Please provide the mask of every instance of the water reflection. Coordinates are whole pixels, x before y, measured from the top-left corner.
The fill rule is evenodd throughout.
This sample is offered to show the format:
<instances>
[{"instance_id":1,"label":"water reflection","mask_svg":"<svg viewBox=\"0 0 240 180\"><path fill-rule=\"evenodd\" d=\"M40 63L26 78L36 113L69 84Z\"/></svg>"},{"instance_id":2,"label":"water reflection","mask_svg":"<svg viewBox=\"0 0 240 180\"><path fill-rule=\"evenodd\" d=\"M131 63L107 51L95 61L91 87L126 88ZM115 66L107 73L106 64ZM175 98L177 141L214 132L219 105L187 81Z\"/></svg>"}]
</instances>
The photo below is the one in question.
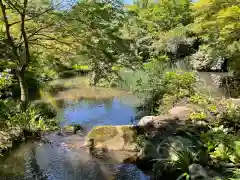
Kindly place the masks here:
<instances>
[{"instance_id":1,"label":"water reflection","mask_svg":"<svg viewBox=\"0 0 240 180\"><path fill-rule=\"evenodd\" d=\"M66 137L61 137L51 133L48 138L52 143L51 145L47 144L39 144L31 142L26 144L22 144L19 149L17 149L10 154L0 158L0 179L3 180L19 179L30 180L105 180L143 180L148 179L136 166L130 165L120 165L117 160L120 156L120 154L115 155L107 159L99 160L92 157L82 148L79 149L69 148L67 144L79 145L85 138L77 135ZM78 123L89 129L97 125L117 125L132 124L136 113L134 106L134 98L130 97L123 97L123 99L117 98L97 100L90 99L78 100L61 100L56 102L57 106L61 108L58 113L58 119L62 121L62 125L69 124L73 122Z\"/></svg>"},{"instance_id":2,"label":"water reflection","mask_svg":"<svg viewBox=\"0 0 240 180\"><path fill-rule=\"evenodd\" d=\"M136 111L133 105L134 104L130 104L123 101L118 98L112 98L114 99L92 100L85 100L74 102L75 101L65 100L64 103L64 108L61 109L58 114L58 118L61 120L62 124L63 125L75 122L80 124L88 128L89 129L97 125L117 125L132 124L133 120L136 115Z\"/></svg>"},{"instance_id":3,"label":"water reflection","mask_svg":"<svg viewBox=\"0 0 240 180\"><path fill-rule=\"evenodd\" d=\"M46 174L45 175L43 170L41 170L36 158L36 147L35 145L31 145L28 152L24 154L25 160L25 179L28 180L48 180L48 178Z\"/></svg>"},{"instance_id":4,"label":"water reflection","mask_svg":"<svg viewBox=\"0 0 240 180\"><path fill-rule=\"evenodd\" d=\"M0 179L3 180L45 180L146 180L150 178L146 176L135 166L133 165L119 165L113 155L112 158L114 159L105 159L101 160L90 157L84 150L80 150L76 151L69 149L62 145L61 146L60 140L55 145L42 144L40 147L38 144L32 143L25 144L15 151L17 155L8 156L4 161L0 161ZM21 154L23 156L18 156Z\"/></svg>"}]
</instances>

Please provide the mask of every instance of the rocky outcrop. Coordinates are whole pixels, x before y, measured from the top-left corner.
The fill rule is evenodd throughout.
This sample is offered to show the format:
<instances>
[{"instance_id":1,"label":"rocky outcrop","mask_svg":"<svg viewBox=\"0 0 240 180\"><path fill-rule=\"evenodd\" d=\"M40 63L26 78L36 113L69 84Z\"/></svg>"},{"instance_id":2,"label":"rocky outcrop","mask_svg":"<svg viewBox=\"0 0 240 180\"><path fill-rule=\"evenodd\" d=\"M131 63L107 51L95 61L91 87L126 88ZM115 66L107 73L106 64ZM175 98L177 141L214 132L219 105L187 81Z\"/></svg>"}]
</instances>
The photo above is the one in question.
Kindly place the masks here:
<instances>
[{"instance_id":1,"label":"rocky outcrop","mask_svg":"<svg viewBox=\"0 0 240 180\"><path fill-rule=\"evenodd\" d=\"M162 123L172 121L178 121L179 123L185 121L189 119L189 116L191 112L196 111L198 107L190 104L186 104L182 105L180 104L173 107L168 111L166 115L152 116L145 116L141 119L140 120L138 124L140 126L144 126L150 123L155 124L156 126L156 127Z\"/></svg>"},{"instance_id":2,"label":"rocky outcrop","mask_svg":"<svg viewBox=\"0 0 240 180\"><path fill-rule=\"evenodd\" d=\"M187 104L189 105L180 106L176 106L171 109L170 109L168 113L169 113L170 117L174 117L174 118L179 120L181 121L185 121L189 119L189 116L191 112L195 111L195 108L197 107L192 107L194 106Z\"/></svg>"},{"instance_id":3,"label":"rocky outcrop","mask_svg":"<svg viewBox=\"0 0 240 180\"><path fill-rule=\"evenodd\" d=\"M152 116L146 116L139 120L138 126L143 127L145 134L146 132L149 136L151 134L152 136L163 135L170 135L174 133L178 127L183 126L185 123L189 118L190 113L196 111L195 109L196 107L189 105L178 105L180 106L176 106L169 110L167 114L166 115Z\"/></svg>"},{"instance_id":4,"label":"rocky outcrop","mask_svg":"<svg viewBox=\"0 0 240 180\"><path fill-rule=\"evenodd\" d=\"M85 141L85 145L89 144L92 140L94 144L94 148L102 148L110 150L119 150L132 151L136 151L137 147L137 136L139 132L139 128L136 126L125 125L123 126L97 126L92 129L88 134L86 137Z\"/></svg>"}]
</instances>

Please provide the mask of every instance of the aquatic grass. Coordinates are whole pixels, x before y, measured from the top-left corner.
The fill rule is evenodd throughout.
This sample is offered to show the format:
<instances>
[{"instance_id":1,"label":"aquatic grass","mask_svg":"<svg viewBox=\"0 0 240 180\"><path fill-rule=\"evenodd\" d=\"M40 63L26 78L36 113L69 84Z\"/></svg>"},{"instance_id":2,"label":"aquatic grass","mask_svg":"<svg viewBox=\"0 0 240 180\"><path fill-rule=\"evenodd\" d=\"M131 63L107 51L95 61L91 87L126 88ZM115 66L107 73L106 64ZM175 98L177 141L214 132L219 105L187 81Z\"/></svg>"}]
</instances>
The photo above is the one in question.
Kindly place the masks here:
<instances>
[{"instance_id":1,"label":"aquatic grass","mask_svg":"<svg viewBox=\"0 0 240 180\"><path fill-rule=\"evenodd\" d=\"M117 97L121 96L126 95L129 93L127 92L122 90L106 88L94 87L83 87L79 88L75 88L60 92L55 96L55 98L60 99L72 99L70 100L79 99L105 99Z\"/></svg>"},{"instance_id":2,"label":"aquatic grass","mask_svg":"<svg viewBox=\"0 0 240 180\"><path fill-rule=\"evenodd\" d=\"M77 70L90 71L91 71L91 67L88 65L73 65L72 68ZM119 70L122 68L118 66L114 66L113 65L112 70Z\"/></svg>"},{"instance_id":3,"label":"aquatic grass","mask_svg":"<svg viewBox=\"0 0 240 180\"><path fill-rule=\"evenodd\" d=\"M139 83L140 81L144 83L148 82L148 78L149 79L146 72L143 71L145 70L135 70L137 71L122 69L119 71L119 75L122 79L122 81L119 81L118 86L120 88L133 91L136 91L137 87L138 89Z\"/></svg>"},{"instance_id":4,"label":"aquatic grass","mask_svg":"<svg viewBox=\"0 0 240 180\"><path fill-rule=\"evenodd\" d=\"M55 80L49 83L49 85L50 89L46 87L41 89L40 94L41 92L41 99L44 101L50 102L54 107L57 107L57 100L68 99L73 100L90 99L97 99L95 100L107 99L121 96L130 94L130 92L115 88L94 87L89 86L88 83L88 77L74 77L76 78L66 79L68 80L64 79ZM53 93L50 92L52 91Z\"/></svg>"},{"instance_id":5,"label":"aquatic grass","mask_svg":"<svg viewBox=\"0 0 240 180\"><path fill-rule=\"evenodd\" d=\"M53 87L53 88L56 87L72 88L77 87L85 86L89 86L89 77L87 76L81 77L83 76L77 76L77 77L65 79L60 79L54 80L50 82L49 81L49 85Z\"/></svg>"}]
</instances>

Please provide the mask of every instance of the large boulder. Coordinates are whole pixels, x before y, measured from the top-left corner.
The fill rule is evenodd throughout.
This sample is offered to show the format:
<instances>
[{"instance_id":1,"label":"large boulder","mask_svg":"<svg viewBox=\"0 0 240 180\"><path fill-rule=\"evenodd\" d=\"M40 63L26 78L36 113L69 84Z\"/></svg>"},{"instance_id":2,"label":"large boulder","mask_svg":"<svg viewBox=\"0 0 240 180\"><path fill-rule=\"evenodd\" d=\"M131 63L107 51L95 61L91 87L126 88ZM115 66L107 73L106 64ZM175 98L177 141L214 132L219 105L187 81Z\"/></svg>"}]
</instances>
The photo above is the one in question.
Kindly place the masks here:
<instances>
[{"instance_id":1,"label":"large boulder","mask_svg":"<svg viewBox=\"0 0 240 180\"><path fill-rule=\"evenodd\" d=\"M137 149L137 144L138 126L124 125L122 126L97 126L92 129L87 135L85 141L85 145L89 145L89 141L93 143L94 148L103 148L109 150L115 150L136 151Z\"/></svg>"},{"instance_id":2,"label":"large boulder","mask_svg":"<svg viewBox=\"0 0 240 180\"><path fill-rule=\"evenodd\" d=\"M142 117L138 123L139 126L143 126L154 121L155 121L156 117L157 116L144 116L143 119Z\"/></svg>"},{"instance_id":3,"label":"large boulder","mask_svg":"<svg viewBox=\"0 0 240 180\"><path fill-rule=\"evenodd\" d=\"M176 106L169 110L169 112L168 112L171 117L174 117L179 120L184 121L188 120L189 118L190 113L194 111L195 111L194 107L192 107L189 105L185 105L183 106Z\"/></svg>"},{"instance_id":4,"label":"large boulder","mask_svg":"<svg viewBox=\"0 0 240 180\"><path fill-rule=\"evenodd\" d=\"M138 126L146 126L150 124L155 128L158 128L163 127L161 126L172 121L177 121L177 118L173 116L169 115L160 115L158 116L145 116L141 119L140 120L138 124Z\"/></svg>"},{"instance_id":5,"label":"large boulder","mask_svg":"<svg viewBox=\"0 0 240 180\"><path fill-rule=\"evenodd\" d=\"M171 108L166 115L152 116L145 116L141 119L140 120L138 124L140 126L145 126L149 124L151 124L155 126L155 128L161 127L164 124L169 123L175 121L179 123L181 123L189 119L189 117L190 113L196 111L198 107L196 107L193 105L188 104L186 105L178 105Z\"/></svg>"},{"instance_id":6,"label":"large boulder","mask_svg":"<svg viewBox=\"0 0 240 180\"><path fill-rule=\"evenodd\" d=\"M188 105L178 105L169 110L166 115L150 116L146 116L141 119L140 120L138 124L139 127L143 127L145 134L146 132L147 137L159 137L168 136L174 134L178 128L183 126L185 125L187 120L189 119L190 113L196 111L195 107Z\"/></svg>"},{"instance_id":7,"label":"large boulder","mask_svg":"<svg viewBox=\"0 0 240 180\"><path fill-rule=\"evenodd\" d=\"M174 117L167 115L161 115L157 116L146 116L141 119L138 124L139 127L143 127L142 128L147 136L148 137L152 137L165 135L169 134L167 135L173 134L178 126L179 120Z\"/></svg>"}]
</instances>

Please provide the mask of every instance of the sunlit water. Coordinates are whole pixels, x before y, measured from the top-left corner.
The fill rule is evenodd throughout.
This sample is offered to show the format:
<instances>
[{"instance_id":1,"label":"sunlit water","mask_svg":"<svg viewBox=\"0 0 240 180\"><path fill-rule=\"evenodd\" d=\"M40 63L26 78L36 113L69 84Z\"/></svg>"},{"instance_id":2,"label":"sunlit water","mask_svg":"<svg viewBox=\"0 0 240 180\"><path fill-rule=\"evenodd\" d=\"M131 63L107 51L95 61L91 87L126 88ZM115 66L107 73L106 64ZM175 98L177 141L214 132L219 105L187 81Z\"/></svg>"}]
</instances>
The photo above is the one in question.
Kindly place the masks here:
<instances>
[{"instance_id":1,"label":"sunlit water","mask_svg":"<svg viewBox=\"0 0 240 180\"><path fill-rule=\"evenodd\" d=\"M55 134L51 134L46 137L53 143L49 144L38 143L29 142L24 144L7 155L0 157L0 179L3 180L19 179L36 180L105 180L145 180L150 178L142 173L135 165L121 164L119 160L120 156L125 156L124 152L121 154L117 152L112 153L108 158L102 159L92 158L88 153L86 149L81 147L84 141L84 134L79 134L65 137L61 137ZM97 125L121 125L134 123L133 119L137 115L134 106L137 102L135 97L131 96L125 96L121 97L102 100L61 100L61 106L57 118L61 120L61 126L73 123L78 123L82 125L86 131Z\"/></svg>"},{"instance_id":2,"label":"sunlit water","mask_svg":"<svg viewBox=\"0 0 240 180\"><path fill-rule=\"evenodd\" d=\"M65 125L71 123L76 123L80 124L85 128L90 129L94 126L99 125L123 125L130 124L134 123L134 119L136 115L136 111L134 107L134 101L137 101L133 97L129 96L121 97L109 99L101 100L84 100L75 102L67 100L64 103L64 108L60 109L58 113L58 117L61 121L61 125Z\"/></svg>"}]
</instances>

